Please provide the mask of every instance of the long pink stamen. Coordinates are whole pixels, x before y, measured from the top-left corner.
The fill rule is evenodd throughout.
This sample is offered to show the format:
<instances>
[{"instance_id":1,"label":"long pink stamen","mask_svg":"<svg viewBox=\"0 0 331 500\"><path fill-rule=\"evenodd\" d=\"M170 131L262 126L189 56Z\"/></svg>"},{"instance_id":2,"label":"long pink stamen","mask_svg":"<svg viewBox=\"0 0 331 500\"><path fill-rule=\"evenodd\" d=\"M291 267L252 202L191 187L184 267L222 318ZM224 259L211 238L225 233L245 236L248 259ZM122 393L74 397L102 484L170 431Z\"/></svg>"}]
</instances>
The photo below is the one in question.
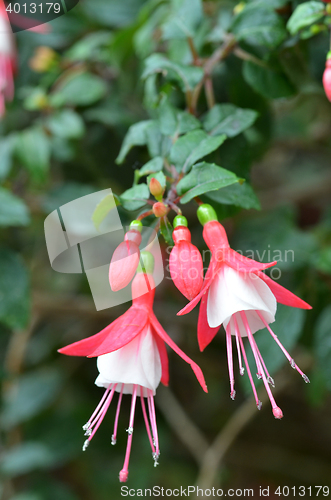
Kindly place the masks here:
<instances>
[{"instance_id":1,"label":"long pink stamen","mask_svg":"<svg viewBox=\"0 0 331 500\"><path fill-rule=\"evenodd\" d=\"M257 362L257 368L261 373L264 385L268 394L271 404L275 418L281 419L283 415L281 410L276 403L272 393L269 385L264 371L261 364L258 354L255 358ZM249 341L252 349L253 353L258 351L256 343L252 333L245 313L241 311L241 315L243 322L244 326L247 332Z\"/></svg>"},{"instance_id":2,"label":"long pink stamen","mask_svg":"<svg viewBox=\"0 0 331 500\"><path fill-rule=\"evenodd\" d=\"M258 353L255 348L256 347L251 345L252 351L254 356L257 369L257 378L260 379L262 378L262 374L260 369L261 363L260 365ZM244 324L244 326L248 334L248 331L246 327L246 324L248 325L247 319L245 314L242 310L240 313L240 314Z\"/></svg>"},{"instance_id":3,"label":"long pink stamen","mask_svg":"<svg viewBox=\"0 0 331 500\"><path fill-rule=\"evenodd\" d=\"M252 388L256 402L257 408L260 410L262 406L262 403L258 398L257 392L249 366L244 346L242 338L238 326L237 321L235 316L233 316L236 334L238 336L242 352L243 357L247 372Z\"/></svg>"},{"instance_id":4,"label":"long pink stamen","mask_svg":"<svg viewBox=\"0 0 331 500\"><path fill-rule=\"evenodd\" d=\"M91 424L87 431L85 435L89 435L88 439L84 442L83 447L84 452L87 448L89 444L102 422L106 414L112 400L115 391L116 385L117 384L115 384L111 391L111 392L104 403L98 415ZM95 426L92 432L92 428L95 423Z\"/></svg>"},{"instance_id":5,"label":"long pink stamen","mask_svg":"<svg viewBox=\"0 0 331 500\"><path fill-rule=\"evenodd\" d=\"M150 429L150 425L149 423L145 405L143 394L143 389L144 388L140 387L140 393L141 405L144 419L147 433L149 441L151 446L152 451L153 455L155 453L155 449Z\"/></svg>"},{"instance_id":6,"label":"long pink stamen","mask_svg":"<svg viewBox=\"0 0 331 500\"><path fill-rule=\"evenodd\" d=\"M123 393L124 384L122 384L121 389L118 400L117 407L116 411L115 418L113 433L111 439L111 444L114 445L116 444L117 435L118 423L121 405L121 404Z\"/></svg>"},{"instance_id":7,"label":"long pink stamen","mask_svg":"<svg viewBox=\"0 0 331 500\"><path fill-rule=\"evenodd\" d=\"M241 354L240 343L238 334L238 330L236 330L236 334L235 336L236 340L236 344L237 350L238 360L240 375L243 376L244 374L244 367L243 367Z\"/></svg>"},{"instance_id":8,"label":"long pink stamen","mask_svg":"<svg viewBox=\"0 0 331 500\"><path fill-rule=\"evenodd\" d=\"M262 314L258 311L256 311L260 318L271 335L281 349L288 360L289 361L292 368L297 370L298 372L303 378L306 383L310 382L308 377L302 371L298 366L279 340L277 336L272 330L269 325L264 318Z\"/></svg>"},{"instance_id":9,"label":"long pink stamen","mask_svg":"<svg viewBox=\"0 0 331 500\"><path fill-rule=\"evenodd\" d=\"M148 398L148 402L149 412L153 436L155 448L155 453L153 457L154 459L154 465L157 466L158 464L157 460L158 460L160 454L159 445L158 434L157 430L156 417L154 402L154 399L152 390L148 389L147 390L149 395Z\"/></svg>"},{"instance_id":10,"label":"long pink stamen","mask_svg":"<svg viewBox=\"0 0 331 500\"><path fill-rule=\"evenodd\" d=\"M230 330L230 326L229 323L226 329L226 339L227 353L228 367L230 382L230 396L233 401L235 398L236 392L234 389L234 378L233 363L232 342L231 334Z\"/></svg>"},{"instance_id":11,"label":"long pink stamen","mask_svg":"<svg viewBox=\"0 0 331 500\"><path fill-rule=\"evenodd\" d=\"M127 430L128 434L127 446L123 468L120 472L119 477L120 482L126 482L128 475L128 471L129 461L132 443L133 433L133 429L135 410L137 394L137 386L135 383L132 396L131 407L130 413L129 426Z\"/></svg>"},{"instance_id":12,"label":"long pink stamen","mask_svg":"<svg viewBox=\"0 0 331 500\"><path fill-rule=\"evenodd\" d=\"M115 388L116 388L117 383L116 385L115 383L110 393L106 399L98 413L92 422L90 422L86 435L88 435L88 431L90 431L99 419L102 414L104 414L106 408L108 409L110 403L113 397Z\"/></svg>"},{"instance_id":13,"label":"long pink stamen","mask_svg":"<svg viewBox=\"0 0 331 500\"><path fill-rule=\"evenodd\" d=\"M89 428L93 419L98 412L107 396L108 392L109 392L112 385L113 384L109 384L108 388L106 390L103 395L103 396L100 401L87 423L83 426L83 429L86 430Z\"/></svg>"}]
</instances>

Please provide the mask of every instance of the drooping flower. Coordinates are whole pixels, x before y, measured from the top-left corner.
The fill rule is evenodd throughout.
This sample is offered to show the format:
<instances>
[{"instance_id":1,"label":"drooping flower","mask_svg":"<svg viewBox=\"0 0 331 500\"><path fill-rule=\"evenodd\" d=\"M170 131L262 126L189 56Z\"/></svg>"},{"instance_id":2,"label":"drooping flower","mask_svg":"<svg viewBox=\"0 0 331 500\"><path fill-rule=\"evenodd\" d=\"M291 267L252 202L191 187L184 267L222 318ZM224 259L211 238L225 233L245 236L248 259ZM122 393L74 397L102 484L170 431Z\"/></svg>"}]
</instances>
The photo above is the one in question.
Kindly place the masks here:
<instances>
[{"instance_id":1,"label":"drooping flower","mask_svg":"<svg viewBox=\"0 0 331 500\"><path fill-rule=\"evenodd\" d=\"M170 253L169 262L169 268L172 279L175 285L179 290L188 300L192 300L199 292L203 284L203 267L202 258L200 253L196 246L191 243L191 234L187 226L187 219L180 215L173 220L174 230L172 234L175 245Z\"/></svg>"},{"instance_id":2,"label":"drooping flower","mask_svg":"<svg viewBox=\"0 0 331 500\"><path fill-rule=\"evenodd\" d=\"M14 84L13 75L15 70L16 52L11 28L8 19L4 3L0 0L0 118L5 113L5 101L9 101L13 99L14 93Z\"/></svg>"},{"instance_id":3,"label":"drooping flower","mask_svg":"<svg viewBox=\"0 0 331 500\"><path fill-rule=\"evenodd\" d=\"M322 82L323 80L323 85L325 93L329 101L331 101L331 51L330 51L327 56L325 68L323 75Z\"/></svg>"},{"instance_id":4,"label":"drooping flower","mask_svg":"<svg viewBox=\"0 0 331 500\"><path fill-rule=\"evenodd\" d=\"M134 276L139 263L140 253L139 246L142 239L141 234L142 222L135 220L130 224L130 228L124 237L124 241L120 243L114 252L110 263L109 272L109 280L112 291L119 291L130 283Z\"/></svg>"},{"instance_id":5,"label":"drooping flower","mask_svg":"<svg viewBox=\"0 0 331 500\"><path fill-rule=\"evenodd\" d=\"M82 450L86 449L104 418L115 393L119 393L113 433L111 438L112 444L116 443L117 432L121 403L123 394L132 394L129 424L127 429L128 437L124 464L119 477L121 482L125 482L128 478L129 462L132 440L136 402L140 398L143 415L155 465L157 465L160 452L154 403L154 395L159 382L168 385L169 374L168 369L168 357L165 344L172 348L183 360L189 363L204 391L207 392L205 381L201 370L169 337L157 319L153 311L153 305L155 290L152 274L153 258L149 252L141 252L141 256L144 262L144 270L140 265L132 284L132 291L133 303L128 311L96 335L70 345L59 350L63 354L77 356L97 357L97 366L100 374L95 381L96 385L107 388L104 395L90 418L83 428L87 437ZM147 399L147 410L145 403Z\"/></svg>"},{"instance_id":6,"label":"drooping flower","mask_svg":"<svg viewBox=\"0 0 331 500\"><path fill-rule=\"evenodd\" d=\"M198 341L201 352L211 342L222 324L226 333L226 340L230 381L230 398L235 399L232 345L232 335L236 340L240 373L244 375L243 359L246 367L258 409L262 406L258 398L252 375L248 364L243 342L243 338L247 336L254 355L257 371L257 378L262 378L270 400L275 418L282 418L282 411L277 405L271 392L270 385L274 386L274 382L268 371L254 338L253 333L265 327L282 350L292 366L301 374L306 382L310 382L308 378L299 368L269 326L274 321L278 302L289 306L307 309L312 307L277 283L265 274L263 270L276 264L276 262L260 263L245 257L230 248L224 227L217 221L216 214L212 207L208 204L199 206L198 213L199 220L204 227L203 232L204 239L211 251L211 261L200 293L184 308L177 314L181 315L188 313L201 301L198 324Z\"/></svg>"}]
</instances>

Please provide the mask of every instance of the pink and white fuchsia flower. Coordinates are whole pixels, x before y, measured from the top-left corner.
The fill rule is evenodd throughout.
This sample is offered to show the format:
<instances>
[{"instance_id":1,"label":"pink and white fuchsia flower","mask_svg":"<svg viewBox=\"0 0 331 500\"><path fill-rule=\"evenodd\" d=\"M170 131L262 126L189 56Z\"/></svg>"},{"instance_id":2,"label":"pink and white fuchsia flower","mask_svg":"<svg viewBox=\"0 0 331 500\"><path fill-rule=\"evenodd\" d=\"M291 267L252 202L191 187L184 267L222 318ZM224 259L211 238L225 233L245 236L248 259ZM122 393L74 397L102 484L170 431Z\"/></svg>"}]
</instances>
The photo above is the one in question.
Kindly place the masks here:
<instances>
[{"instance_id":1,"label":"pink and white fuchsia flower","mask_svg":"<svg viewBox=\"0 0 331 500\"><path fill-rule=\"evenodd\" d=\"M243 358L251 384L258 409L260 409L262 404L259 400L251 372L248 364L243 342L243 338L247 336L254 355L257 371L257 378L262 379L270 400L274 417L280 419L283 415L282 410L278 407L270 389L270 385L274 387L274 382L268 371L254 338L253 334L257 331L266 327L289 361L292 367L300 373L306 382L310 382L308 378L299 368L270 327L269 324L275 321L277 302L290 306L311 310L311 306L275 282L261 271L277 263L260 263L239 254L230 248L224 228L217 220L216 213L210 205L200 205L197 216L204 227L203 232L204 239L212 253L210 264L200 293L184 308L177 314L181 315L190 312L201 299L198 326L198 341L201 352L211 342L223 323L226 334L226 340L230 381L230 398L235 399L232 345L232 335L236 340L240 373L244 375Z\"/></svg>"},{"instance_id":2,"label":"pink and white fuchsia flower","mask_svg":"<svg viewBox=\"0 0 331 500\"><path fill-rule=\"evenodd\" d=\"M14 92L14 83L13 76L15 69L16 52L11 28L8 19L4 4L2 0L0 0L0 118L5 113L5 101L13 100Z\"/></svg>"},{"instance_id":3,"label":"pink and white fuchsia flower","mask_svg":"<svg viewBox=\"0 0 331 500\"><path fill-rule=\"evenodd\" d=\"M154 400L155 391L161 381L164 385L168 385L169 376L168 367L168 357L165 344L172 348L183 360L189 363L204 391L207 392L205 381L201 370L170 338L160 324L153 311L153 306L155 287L152 276L153 258L149 252L141 252L141 256L144 262L144 272L140 266L132 283L132 291L133 303L128 311L96 335L62 348L59 352L67 355L78 356L97 357L97 365L99 372L95 384L106 389L100 402L90 418L83 428L87 437L82 450L86 449L104 418L116 391L119 394L114 426L111 440L112 444L116 443L117 432L121 403L123 394L132 394L129 424L127 429L128 437L124 464L119 476L121 483L127 480L134 425L134 418L137 398L140 398L143 415L155 465L157 465L160 452L155 413ZM147 399L147 410L145 403Z\"/></svg>"}]
</instances>

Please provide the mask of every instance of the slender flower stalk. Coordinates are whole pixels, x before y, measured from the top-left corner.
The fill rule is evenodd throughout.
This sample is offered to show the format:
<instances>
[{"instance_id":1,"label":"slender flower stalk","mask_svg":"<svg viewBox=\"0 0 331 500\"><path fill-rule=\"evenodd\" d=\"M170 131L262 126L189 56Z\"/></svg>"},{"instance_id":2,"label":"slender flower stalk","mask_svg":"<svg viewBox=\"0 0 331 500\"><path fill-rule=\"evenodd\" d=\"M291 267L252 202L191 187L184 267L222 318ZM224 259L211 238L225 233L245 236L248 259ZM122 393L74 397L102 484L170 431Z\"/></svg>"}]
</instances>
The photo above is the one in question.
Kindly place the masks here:
<instances>
[{"instance_id":1,"label":"slender flower stalk","mask_svg":"<svg viewBox=\"0 0 331 500\"><path fill-rule=\"evenodd\" d=\"M244 374L243 359L245 364L257 406L260 410L261 405L249 367L242 337L247 337L253 353L255 361L257 378L262 380L268 394L274 416L279 420L284 415L277 405L271 391L270 386L274 387L274 381L270 375L254 338L254 333L265 327L282 350L292 366L300 373L306 383L310 381L308 377L301 371L270 327L270 323L274 322L278 302L293 307L310 309L311 306L278 284L261 271L273 265L277 262L260 263L239 254L230 248L224 227L217 221L216 213L210 205L201 205L198 210L198 217L203 226L203 237L212 253L211 261L205 277L203 286L199 294L184 308L177 314L181 315L189 313L201 300L198 324L198 341L201 352L210 343L222 324L225 330L230 384L230 398L235 399L232 340L234 336L237 349L240 376Z\"/></svg>"},{"instance_id":2,"label":"slender flower stalk","mask_svg":"<svg viewBox=\"0 0 331 500\"><path fill-rule=\"evenodd\" d=\"M127 429L128 437L124 463L119 476L121 482L125 482L128 478L129 468L129 461L132 443L134 427L134 417L138 398L140 398L142 411L155 466L157 465L160 453L154 402L155 391L161 380L164 385L168 385L169 376L166 343L170 347L191 366L203 390L208 392L201 369L171 340L158 321L153 311L153 305L155 289L152 274L154 264L152 255L148 252L140 252L144 265L138 267L137 274L132 283L132 291L133 303L128 311L96 335L62 348L59 352L67 355L78 356L97 357L97 365L99 374L95 382L97 386L104 387L105 391L99 403L88 421L83 427L87 438L82 449L86 450L103 420L114 397L115 392L119 393L111 442L114 446L116 442L120 411L123 394L131 394L131 406ZM145 404L147 400L147 410Z\"/></svg>"}]
</instances>

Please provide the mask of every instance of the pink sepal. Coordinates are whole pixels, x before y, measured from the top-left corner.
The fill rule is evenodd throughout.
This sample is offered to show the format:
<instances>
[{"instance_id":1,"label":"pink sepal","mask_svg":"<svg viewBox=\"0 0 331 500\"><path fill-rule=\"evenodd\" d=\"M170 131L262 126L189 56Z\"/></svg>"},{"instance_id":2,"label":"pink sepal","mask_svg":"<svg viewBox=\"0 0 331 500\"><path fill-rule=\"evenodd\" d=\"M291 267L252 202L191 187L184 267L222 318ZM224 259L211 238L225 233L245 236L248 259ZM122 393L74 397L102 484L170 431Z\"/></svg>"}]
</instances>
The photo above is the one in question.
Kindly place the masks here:
<instances>
[{"instance_id":1,"label":"pink sepal","mask_svg":"<svg viewBox=\"0 0 331 500\"><path fill-rule=\"evenodd\" d=\"M262 272L255 272L268 286L274 295L277 301L278 302L285 305L305 309L312 309L312 307L307 303L285 288L273 280L268 276Z\"/></svg>"},{"instance_id":2,"label":"pink sepal","mask_svg":"<svg viewBox=\"0 0 331 500\"><path fill-rule=\"evenodd\" d=\"M132 306L128 311L97 334L67 346L59 350L60 353L73 356L79 356L96 357L117 350L127 344L141 332L146 326L148 319L148 312L144 309L139 309Z\"/></svg>"},{"instance_id":3,"label":"pink sepal","mask_svg":"<svg viewBox=\"0 0 331 500\"><path fill-rule=\"evenodd\" d=\"M152 330L154 335L154 338L156 342L160 357L162 370L161 381L162 385L168 386L169 382L169 368L168 355L164 341L160 338L153 328Z\"/></svg>"},{"instance_id":4,"label":"pink sepal","mask_svg":"<svg viewBox=\"0 0 331 500\"><path fill-rule=\"evenodd\" d=\"M248 258L229 248L222 251L222 258L224 262L235 270L241 272L253 272L260 271L267 268L271 267L277 264L277 260L269 263L264 263L258 262L252 259Z\"/></svg>"},{"instance_id":5,"label":"pink sepal","mask_svg":"<svg viewBox=\"0 0 331 500\"><path fill-rule=\"evenodd\" d=\"M202 371L199 366L184 353L173 341L168 335L163 328L157 319L154 313L152 311L150 314L151 323L157 335L172 349L185 361L190 365L196 376L202 388L206 392L208 392L204 377Z\"/></svg>"},{"instance_id":6,"label":"pink sepal","mask_svg":"<svg viewBox=\"0 0 331 500\"><path fill-rule=\"evenodd\" d=\"M209 344L213 339L221 327L219 326L213 328L209 326L207 318L207 308L208 294L206 294L202 297L201 301L199 313L197 332L200 351L203 351Z\"/></svg>"}]
</instances>

